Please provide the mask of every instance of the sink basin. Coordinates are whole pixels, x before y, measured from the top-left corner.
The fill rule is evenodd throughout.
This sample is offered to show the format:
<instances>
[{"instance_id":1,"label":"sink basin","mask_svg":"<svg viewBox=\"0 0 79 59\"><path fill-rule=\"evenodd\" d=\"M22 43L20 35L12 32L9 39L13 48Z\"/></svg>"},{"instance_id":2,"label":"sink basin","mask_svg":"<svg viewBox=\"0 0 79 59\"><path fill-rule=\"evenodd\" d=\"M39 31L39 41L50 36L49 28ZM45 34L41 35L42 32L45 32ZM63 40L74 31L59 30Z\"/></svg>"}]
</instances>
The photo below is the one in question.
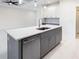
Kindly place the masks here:
<instances>
[{"instance_id":1,"label":"sink basin","mask_svg":"<svg viewBox=\"0 0 79 59\"><path fill-rule=\"evenodd\" d=\"M40 30L45 30L50 28L48 27L41 27L36 29Z\"/></svg>"}]
</instances>

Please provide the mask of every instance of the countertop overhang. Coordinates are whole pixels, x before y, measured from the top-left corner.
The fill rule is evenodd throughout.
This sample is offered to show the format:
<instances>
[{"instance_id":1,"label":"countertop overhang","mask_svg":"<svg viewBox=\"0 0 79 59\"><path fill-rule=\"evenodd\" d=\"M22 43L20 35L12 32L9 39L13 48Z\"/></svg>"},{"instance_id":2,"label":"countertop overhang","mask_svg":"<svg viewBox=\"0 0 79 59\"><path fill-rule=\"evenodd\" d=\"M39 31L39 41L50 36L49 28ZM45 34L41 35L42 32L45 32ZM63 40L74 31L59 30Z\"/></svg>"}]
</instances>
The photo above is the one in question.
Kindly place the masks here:
<instances>
[{"instance_id":1,"label":"countertop overhang","mask_svg":"<svg viewBox=\"0 0 79 59\"><path fill-rule=\"evenodd\" d=\"M41 27L49 27L51 29L42 30L38 30L38 28L37 30L38 26L35 26L22 28L15 29L7 30L7 33L16 40L21 40L21 39L29 37L35 35L45 32L51 30L61 27L62 26L54 25L41 25Z\"/></svg>"}]
</instances>

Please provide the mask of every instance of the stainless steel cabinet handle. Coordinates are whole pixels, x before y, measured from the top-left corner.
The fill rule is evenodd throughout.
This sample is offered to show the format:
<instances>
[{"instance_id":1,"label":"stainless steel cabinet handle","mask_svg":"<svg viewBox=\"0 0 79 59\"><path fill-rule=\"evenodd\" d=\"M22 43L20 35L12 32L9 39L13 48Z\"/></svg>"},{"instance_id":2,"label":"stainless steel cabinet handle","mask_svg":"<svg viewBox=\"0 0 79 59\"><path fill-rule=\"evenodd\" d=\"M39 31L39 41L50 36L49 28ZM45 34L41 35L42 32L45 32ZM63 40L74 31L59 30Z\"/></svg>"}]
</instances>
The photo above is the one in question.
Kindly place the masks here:
<instances>
[{"instance_id":1,"label":"stainless steel cabinet handle","mask_svg":"<svg viewBox=\"0 0 79 59\"><path fill-rule=\"evenodd\" d=\"M30 39L32 40L24 41L23 44L25 44L31 42L37 39Z\"/></svg>"}]
</instances>

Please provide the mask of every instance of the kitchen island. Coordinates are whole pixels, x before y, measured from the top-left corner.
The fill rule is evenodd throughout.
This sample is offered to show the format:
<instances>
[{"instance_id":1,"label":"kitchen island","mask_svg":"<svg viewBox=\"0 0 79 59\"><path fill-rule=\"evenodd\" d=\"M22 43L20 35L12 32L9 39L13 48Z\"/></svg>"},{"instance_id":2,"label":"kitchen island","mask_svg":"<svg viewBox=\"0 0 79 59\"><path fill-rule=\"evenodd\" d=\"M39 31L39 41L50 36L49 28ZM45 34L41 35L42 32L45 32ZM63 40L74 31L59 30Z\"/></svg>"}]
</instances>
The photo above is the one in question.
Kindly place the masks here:
<instances>
[{"instance_id":1,"label":"kitchen island","mask_svg":"<svg viewBox=\"0 0 79 59\"><path fill-rule=\"evenodd\" d=\"M44 30L40 30L39 31L38 26L29 27L16 29L8 30L7 31L8 34L7 35L8 39L7 37L8 41L8 59L42 59L43 55L44 56L57 45L61 42L62 38L62 27L61 26L53 25L43 25L40 27L47 27L49 28Z\"/></svg>"}]
</instances>

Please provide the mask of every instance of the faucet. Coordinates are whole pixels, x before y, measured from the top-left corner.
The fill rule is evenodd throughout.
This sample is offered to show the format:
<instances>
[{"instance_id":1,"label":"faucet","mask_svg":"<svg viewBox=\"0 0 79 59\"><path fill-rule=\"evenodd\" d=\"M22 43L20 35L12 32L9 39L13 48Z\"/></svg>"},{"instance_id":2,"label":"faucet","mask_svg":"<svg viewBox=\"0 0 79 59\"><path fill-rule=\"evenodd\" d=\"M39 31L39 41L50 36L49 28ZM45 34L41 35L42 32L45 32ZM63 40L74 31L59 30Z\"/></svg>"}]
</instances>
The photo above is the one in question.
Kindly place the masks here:
<instances>
[{"instance_id":1,"label":"faucet","mask_svg":"<svg viewBox=\"0 0 79 59\"><path fill-rule=\"evenodd\" d=\"M38 25L39 29L41 25L41 19L39 19Z\"/></svg>"}]
</instances>

